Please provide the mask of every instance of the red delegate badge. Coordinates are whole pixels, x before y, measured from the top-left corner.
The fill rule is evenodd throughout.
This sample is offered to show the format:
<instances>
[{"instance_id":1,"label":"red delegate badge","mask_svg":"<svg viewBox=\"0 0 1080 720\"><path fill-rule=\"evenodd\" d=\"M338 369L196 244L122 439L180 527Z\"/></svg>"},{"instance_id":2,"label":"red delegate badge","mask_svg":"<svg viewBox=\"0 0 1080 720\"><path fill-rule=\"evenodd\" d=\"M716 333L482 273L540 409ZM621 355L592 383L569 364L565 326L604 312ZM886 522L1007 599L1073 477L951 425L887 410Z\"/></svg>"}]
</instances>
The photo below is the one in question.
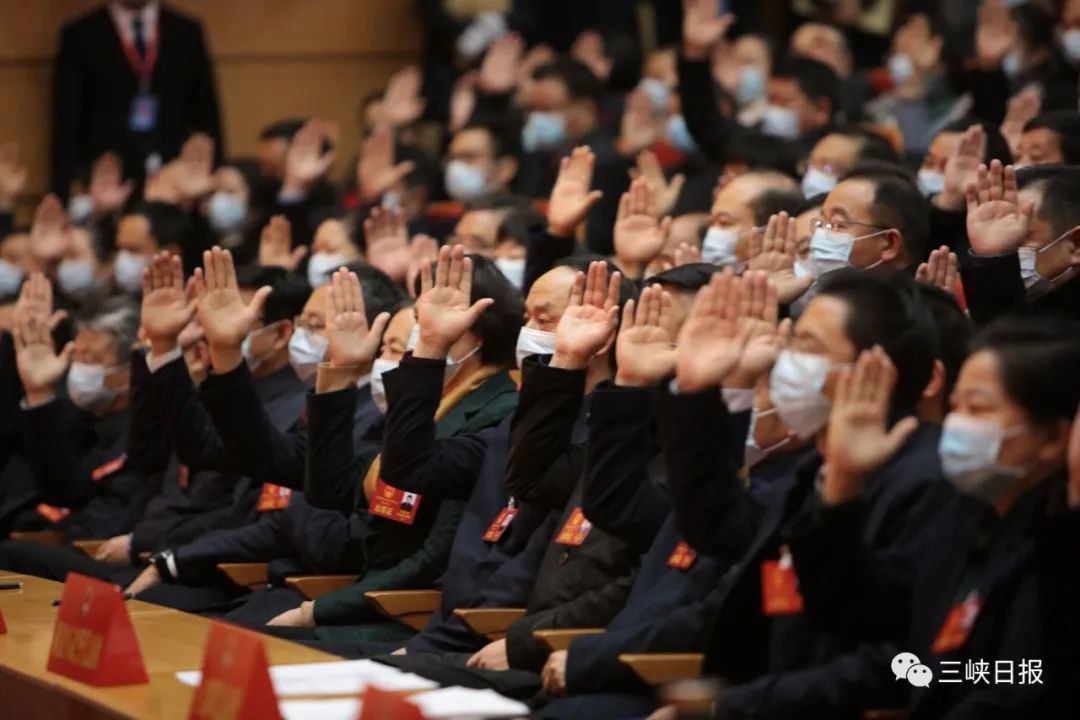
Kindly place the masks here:
<instances>
[{"instance_id":1,"label":"red delegate badge","mask_svg":"<svg viewBox=\"0 0 1080 720\"><path fill-rule=\"evenodd\" d=\"M669 558L666 565L671 568L685 571L690 569L696 560L698 554L684 541L679 541Z\"/></svg>"},{"instance_id":2,"label":"red delegate badge","mask_svg":"<svg viewBox=\"0 0 1080 720\"><path fill-rule=\"evenodd\" d=\"M47 670L96 686L112 686L148 683L148 679L132 624L119 589L114 585L75 573L69 573L65 582L49 655Z\"/></svg>"},{"instance_id":3,"label":"red delegate badge","mask_svg":"<svg viewBox=\"0 0 1080 720\"><path fill-rule=\"evenodd\" d=\"M121 470L126 465L126 455L123 454L118 457L110 461L103 464L91 472L91 477L96 482L100 482L105 478Z\"/></svg>"},{"instance_id":4,"label":"red delegate badge","mask_svg":"<svg viewBox=\"0 0 1080 720\"><path fill-rule=\"evenodd\" d=\"M788 550L784 546L779 560L762 562L761 572L763 613L768 616L795 614L803 611L803 599L798 589L798 578Z\"/></svg>"},{"instance_id":5,"label":"red delegate badge","mask_svg":"<svg viewBox=\"0 0 1080 720\"><path fill-rule=\"evenodd\" d=\"M575 507L567 521L557 535L555 542L558 544L572 546L581 546L587 537L592 527L591 522L586 519L581 507Z\"/></svg>"},{"instance_id":6,"label":"red delegate badge","mask_svg":"<svg viewBox=\"0 0 1080 720\"><path fill-rule=\"evenodd\" d=\"M981 601L976 591L972 591L962 602L958 603L952 607L931 647L932 651L939 655L955 651L965 644L981 608Z\"/></svg>"},{"instance_id":7,"label":"red delegate badge","mask_svg":"<svg viewBox=\"0 0 1080 720\"><path fill-rule=\"evenodd\" d=\"M36 512L50 522L54 524L58 523L68 516L71 511L66 508L62 508L49 505L43 503L36 506Z\"/></svg>"},{"instance_id":8,"label":"red delegate badge","mask_svg":"<svg viewBox=\"0 0 1080 720\"><path fill-rule=\"evenodd\" d=\"M370 514L411 526L414 523L422 497L421 495L404 491L388 485L380 477L377 481L376 490L371 499L368 509Z\"/></svg>"},{"instance_id":9,"label":"red delegate badge","mask_svg":"<svg viewBox=\"0 0 1080 720\"><path fill-rule=\"evenodd\" d=\"M194 695L188 716L189 720L281 720L280 710L270 675L263 639L253 632L220 622L212 622L203 659L201 682Z\"/></svg>"},{"instance_id":10,"label":"red delegate badge","mask_svg":"<svg viewBox=\"0 0 1080 720\"><path fill-rule=\"evenodd\" d=\"M505 533L518 512L517 508L511 499L510 504L502 508L481 539L486 542L493 543L497 543Z\"/></svg>"},{"instance_id":11,"label":"red delegate badge","mask_svg":"<svg viewBox=\"0 0 1080 720\"><path fill-rule=\"evenodd\" d=\"M290 502L292 490L278 485L267 483L263 483L256 510L260 512L279 510L287 508Z\"/></svg>"}]
</instances>

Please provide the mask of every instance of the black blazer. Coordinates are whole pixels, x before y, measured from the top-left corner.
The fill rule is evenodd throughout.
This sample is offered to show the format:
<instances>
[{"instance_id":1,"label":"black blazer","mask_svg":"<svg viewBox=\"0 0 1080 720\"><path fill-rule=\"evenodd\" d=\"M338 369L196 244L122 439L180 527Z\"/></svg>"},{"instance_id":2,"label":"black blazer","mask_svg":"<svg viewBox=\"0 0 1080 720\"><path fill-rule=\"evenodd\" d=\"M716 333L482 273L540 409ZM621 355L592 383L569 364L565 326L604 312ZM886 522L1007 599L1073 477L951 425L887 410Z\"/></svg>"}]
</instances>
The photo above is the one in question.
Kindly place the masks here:
<instances>
[{"instance_id":1,"label":"black blazer","mask_svg":"<svg viewBox=\"0 0 1080 720\"><path fill-rule=\"evenodd\" d=\"M183 142L194 132L205 132L215 138L217 158L223 157L219 107L211 63L201 23L162 4L158 17L158 55L151 79L150 92L158 98L157 127L150 133L135 133L128 130L132 100L138 91L139 81L128 62L107 6L96 9L63 26L53 85L52 114L52 190L66 198L71 180L81 171L88 170L93 161L106 151L116 151L122 158L126 176L142 179L147 155L157 151L165 161L177 155Z\"/></svg>"}]
</instances>

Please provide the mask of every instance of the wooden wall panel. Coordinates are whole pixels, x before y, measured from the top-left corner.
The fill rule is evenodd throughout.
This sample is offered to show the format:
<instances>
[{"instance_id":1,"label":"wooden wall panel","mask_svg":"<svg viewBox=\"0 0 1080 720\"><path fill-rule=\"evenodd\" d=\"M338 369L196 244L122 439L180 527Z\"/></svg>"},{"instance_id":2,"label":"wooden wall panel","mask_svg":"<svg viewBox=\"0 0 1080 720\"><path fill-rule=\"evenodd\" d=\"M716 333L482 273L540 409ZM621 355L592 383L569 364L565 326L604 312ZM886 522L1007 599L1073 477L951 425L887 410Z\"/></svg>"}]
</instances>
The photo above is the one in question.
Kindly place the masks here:
<instances>
[{"instance_id":1,"label":"wooden wall panel","mask_svg":"<svg viewBox=\"0 0 1080 720\"><path fill-rule=\"evenodd\" d=\"M352 171L344 167L357 149L357 109L362 96L383 86L391 73L418 58L423 36L412 0L171 0L170 5L202 19L215 62L227 147L231 155L252 154L258 129L279 117L314 114L339 123L342 131L337 174ZM40 194L47 182L50 82L61 24L100 3L89 0L0 0L0 141L16 140L31 170L30 199Z\"/></svg>"}]
</instances>

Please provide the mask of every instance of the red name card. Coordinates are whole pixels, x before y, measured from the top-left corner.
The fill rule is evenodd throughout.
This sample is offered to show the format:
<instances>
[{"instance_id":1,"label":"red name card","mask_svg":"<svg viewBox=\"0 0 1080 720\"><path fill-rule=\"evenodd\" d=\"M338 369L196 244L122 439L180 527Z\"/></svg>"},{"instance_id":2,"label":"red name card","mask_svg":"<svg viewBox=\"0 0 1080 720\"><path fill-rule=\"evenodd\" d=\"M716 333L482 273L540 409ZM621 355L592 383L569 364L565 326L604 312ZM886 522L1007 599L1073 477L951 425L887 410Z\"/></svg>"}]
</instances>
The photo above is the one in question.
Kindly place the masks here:
<instances>
[{"instance_id":1,"label":"red name card","mask_svg":"<svg viewBox=\"0 0 1080 720\"><path fill-rule=\"evenodd\" d=\"M361 694L361 710L358 720L424 720L424 716L417 706L403 698L398 693L382 690L369 684Z\"/></svg>"},{"instance_id":2,"label":"red name card","mask_svg":"<svg viewBox=\"0 0 1080 720\"><path fill-rule=\"evenodd\" d=\"M422 495L407 492L393 487L385 483L382 478L378 478L375 492L370 501L368 510L370 514L385 518L403 524L410 525L414 523L422 499Z\"/></svg>"},{"instance_id":3,"label":"red name card","mask_svg":"<svg viewBox=\"0 0 1080 720\"><path fill-rule=\"evenodd\" d=\"M50 651L47 670L96 686L112 686L147 683L148 679L132 624L119 589L114 585L75 573L69 573L66 578Z\"/></svg>"},{"instance_id":4,"label":"red name card","mask_svg":"<svg viewBox=\"0 0 1080 720\"><path fill-rule=\"evenodd\" d=\"M8 633L7 632L6 624L3 617L2 612L0 612L0 635Z\"/></svg>"},{"instance_id":5,"label":"red name card","mask_svg":"<svg viewBox=\"0 0 1080 720\"><path fill-rule=\"evenodd\" d=\"M253 632L220 622L212 622L203 660L201 681L193 699L188 720L281 720L277 697L273 688L262 637Z\"/></svg>"}]
</instances>

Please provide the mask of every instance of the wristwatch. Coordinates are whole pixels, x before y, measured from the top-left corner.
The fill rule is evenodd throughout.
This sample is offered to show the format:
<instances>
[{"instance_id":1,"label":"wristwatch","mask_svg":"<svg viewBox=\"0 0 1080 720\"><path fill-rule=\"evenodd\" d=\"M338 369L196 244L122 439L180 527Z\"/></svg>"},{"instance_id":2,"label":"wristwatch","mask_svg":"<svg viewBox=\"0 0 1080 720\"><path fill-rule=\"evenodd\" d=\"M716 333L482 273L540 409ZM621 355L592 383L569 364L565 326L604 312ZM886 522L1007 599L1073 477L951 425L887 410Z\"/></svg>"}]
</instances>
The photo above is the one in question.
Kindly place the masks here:
<instances>
[{"instance_id":1,"label":"wristwatch","mask_svg":"<svg viewBox=\"0 0 1080 720\"><path fill-rule=\"evenodd\" d=\"M171 583L176 581L178 573L176 563L175 556L172 550L166 549L155 554L150 558L149 563L155 567L160 577L163 581Z\"/></svg>"}]
</instances>

